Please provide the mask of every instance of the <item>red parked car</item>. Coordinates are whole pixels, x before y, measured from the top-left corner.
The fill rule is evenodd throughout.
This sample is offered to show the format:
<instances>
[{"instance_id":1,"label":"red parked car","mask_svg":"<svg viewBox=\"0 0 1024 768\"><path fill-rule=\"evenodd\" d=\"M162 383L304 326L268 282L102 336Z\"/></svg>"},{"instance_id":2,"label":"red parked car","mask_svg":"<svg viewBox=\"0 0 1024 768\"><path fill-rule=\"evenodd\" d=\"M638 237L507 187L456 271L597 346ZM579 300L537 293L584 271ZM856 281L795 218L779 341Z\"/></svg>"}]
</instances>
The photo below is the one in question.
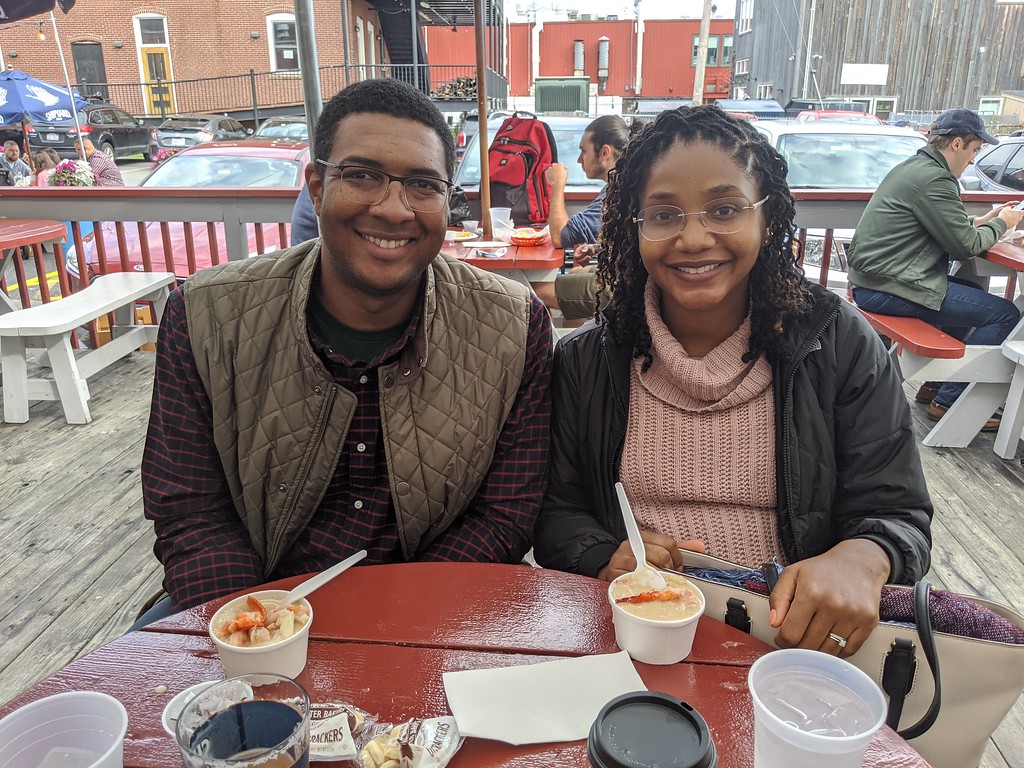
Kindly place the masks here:
<instances>
[{"instance_id":1,"label":"red parked car","mask_svg":"<svg viewBox=\"0 0 1024 768\"><path fill-rule=\"evenodd\" d=\"M200 144L184 150L160 164L139 186L147 188L164 187L224 187L247 188L255 187L300 188L305 185L304 168L311 158L307 142L251 140ZM215 263L212 257L206 223L193 224L191 228L195 259L195 270L189 270L184 224L171 222L169 228L172 260L176 276L182 282L194 271ZM102 227L106 258L106 272L120 271L122 267L115 224L107 222ZM163 269L165 264L163 240L159 222L146 223L152 269ZM126 223L124 230L130 269L144 270L138 227ZM101 274L95 242L95 232L82 238L90 277ZM275 224L263 226L263 253L276 250L290 243L280 241L279 227ZM216 264L228 261L223 224L215 223L218 256ZM67 248L66 265L72 278L78 278L78 261L75 246ZM247 225L249 256L257 255L258 249L255 226ZM291 226L285 225L286 235Z\"/></svg>"}]
</instances>

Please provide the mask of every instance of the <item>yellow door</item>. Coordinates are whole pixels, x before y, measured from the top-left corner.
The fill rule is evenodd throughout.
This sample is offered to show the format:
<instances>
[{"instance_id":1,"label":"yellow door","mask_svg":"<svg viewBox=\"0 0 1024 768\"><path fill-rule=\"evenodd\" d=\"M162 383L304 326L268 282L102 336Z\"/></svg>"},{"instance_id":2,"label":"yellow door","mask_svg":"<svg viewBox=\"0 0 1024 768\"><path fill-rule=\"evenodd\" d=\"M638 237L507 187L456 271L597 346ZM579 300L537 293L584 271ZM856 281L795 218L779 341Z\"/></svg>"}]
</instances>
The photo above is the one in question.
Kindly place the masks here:
<instances>
[{"instance_id":1,"label":"yellow door","mask_svg":"<svg viewBox=\"0 0 1024 768\"><path fill-rule=\"evenodd\" d=\"M173 89L170 83L169 53L167 47L142 47L141 51L143 67L143 74L145 81L144 89L146 101L147 114L163 114L175 112Z\"/></svg>"}]
</instances>

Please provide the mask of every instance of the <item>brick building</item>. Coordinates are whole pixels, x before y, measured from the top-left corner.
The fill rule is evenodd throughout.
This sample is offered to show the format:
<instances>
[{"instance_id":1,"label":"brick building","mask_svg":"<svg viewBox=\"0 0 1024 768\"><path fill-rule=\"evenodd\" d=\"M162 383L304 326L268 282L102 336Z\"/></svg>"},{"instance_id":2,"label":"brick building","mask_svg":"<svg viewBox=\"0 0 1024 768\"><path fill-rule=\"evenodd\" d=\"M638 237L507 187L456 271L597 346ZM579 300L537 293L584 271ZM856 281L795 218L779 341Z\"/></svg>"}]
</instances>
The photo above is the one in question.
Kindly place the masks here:
<instances>
[{"instance_id":1,"label":"brick building","mask_svg":"<svg viewBox=\"0 0 1024 768\"><path fill-rule=\"evenodd\" d=\"M68 15L56 15L60 40L73 82L87 95L98 92L137 116L214 111L245 119L253 116L255 101L261 115L301 110L302 96L293 5L285 0L106 0L81 0ZM591 96L610 106L595 110L595 100L584 112L635 111L644 99L690 99L694 82L699 19L558 21L503 24L500 0L488 0L493 26L488 28L489 95L497 106L508 96L510 105L532 107L536 79L573 77L584 80ZM322 91L326 99L354 80L383 75L405 77L439 97L440 86L476 73L471 4L459 2L446 16L426 2L419 2L419 40L413 41L407 0L312 0ZM0 63L58 84L64 80L48 18L39 18L0 27ZM705 81L705 100L728 96L733 20L712 20ZM457 112L475 107L475 93L468 93L460 103L441 104L442 109Z\"/></svg>"},{"instance_id":2,"label":"brick building","mask_svg":"<svg viewBox=\"0 0 1024 768\"><path fill-rule=\"evenodd\" d=\"M520 98L535 96L534 86L539 78L568 78L579 76L589 79L591 96L613 101L628 111L646 99L669 100L690 99L693 93L700 19L665 19L661 20L600 20L509 23L505 69L510 97L517 105ZM728 97L732 60L733 19L713 19L711 25L705 75L705 102ZM472 29L432 27L428 30L427 44L432 62L471 60L474 51Z\"/></svg>"},{"instance_id":3,"label":"brick building","mask_svg":"<svg viewBox=\"0 0 1024 768\"><path fill-rule=\"evenodd\" d=\"M159 114L161 100L167 112L227 111L251 104L250 68L263 75L258 82L261 103L302 103L293 4L287 0L103 0L80 0L68 15L56 14L59 35L73 83L110 83L100 91L133 114ZM348 65L365 65L367 74L372 74L374 65L387 62L387 52L379 30L378 15L365 0L344 0L349 34L343 35L341 3L330 0L313 0L319 65L344 65L345 41L349 47ZM47 81L63 83L63 75L49 18L42 16L30 21L0 26L0 60L5 68L18 68ZM186 82L195 79L240 76L215 91ZM158 81L177 81L173 89L155 85ZM324 93L328 93L339 84L324 82ZM211 92L218 103L208 101Z\"/></svg>"}]
</instances>

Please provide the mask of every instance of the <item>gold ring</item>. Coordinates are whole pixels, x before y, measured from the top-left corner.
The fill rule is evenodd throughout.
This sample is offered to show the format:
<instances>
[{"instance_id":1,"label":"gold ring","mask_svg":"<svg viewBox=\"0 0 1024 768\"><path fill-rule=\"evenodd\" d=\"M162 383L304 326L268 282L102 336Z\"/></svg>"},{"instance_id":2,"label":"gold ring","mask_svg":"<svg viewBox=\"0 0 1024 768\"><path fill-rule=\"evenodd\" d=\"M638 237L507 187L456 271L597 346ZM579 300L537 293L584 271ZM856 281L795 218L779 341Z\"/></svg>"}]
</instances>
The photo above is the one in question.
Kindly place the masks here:
<instances>
[{"instance_id":1,"label":"gold ring","mask_svg":"<svg viewBox=\"0 0 1024 768\"><path fill-rule=\"evenodd\" d=\"M829 632L828 636L837 643L840 649L844 649L848 642L846 638L838 634L833 632Z\"/></svg>"}]
</instances>

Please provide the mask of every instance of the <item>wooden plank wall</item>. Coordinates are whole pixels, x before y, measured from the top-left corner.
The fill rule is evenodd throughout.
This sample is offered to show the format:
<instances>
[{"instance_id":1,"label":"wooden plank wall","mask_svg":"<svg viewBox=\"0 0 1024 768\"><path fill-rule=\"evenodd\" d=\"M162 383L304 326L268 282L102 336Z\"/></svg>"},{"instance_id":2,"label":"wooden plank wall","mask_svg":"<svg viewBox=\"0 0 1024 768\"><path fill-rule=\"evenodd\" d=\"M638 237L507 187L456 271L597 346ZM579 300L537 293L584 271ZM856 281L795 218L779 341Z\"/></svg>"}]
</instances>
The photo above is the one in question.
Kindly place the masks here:
<instances>
[{"instance_id":1,"label":"wooden plank wall","mask_svg":"<svg viewBox=\"0 0 1024 768\"><path fill-rule=\"evenodd\" d=\"M817 0L811 53L823 57L814 64L822 97L897 96L897 110L940 110L962 106L978 109L979 97L997 97L1000 91L1024 89L1020 43L1024 35L1024 3L999 3L994 0ZM806 51L809 0L787 3L754 3L753 32L735 37L735 58L751 58L750 81L771 82L784 90L776 95L782 104L801 94ZM840 85L843 63L890 64L889 79L885 86ZM807 95L817 97L812 85Z\"/></svg>"},{"instance_id":2,"label":"wooden plank wall","mask_svg":"<svg viewBox=\"0 0 1024 768\"><path fill-rule=\"evenodd\" d=\"M66 425L59 402L34 405L27 425L0 425L0 531L0 702L5 702L38 680L124 632L147 597L159 588L162 570L152 554L152 526L143 519L139 468L151 393L153 354L137 353L90 380L92 425ZM981 435L966 449L920 449L935 508L932 580L936 585L997 600L1024 613L1024 452L1007 462L992 453L992 435ZM1021 699L997 731L982 764L983 768L1024 768L1024 703ZM924 416L924 406L912 403L919 437L933 425ZM916 388L907 383L905 390L911 399Z\"/></svg>"}]
</instances>

